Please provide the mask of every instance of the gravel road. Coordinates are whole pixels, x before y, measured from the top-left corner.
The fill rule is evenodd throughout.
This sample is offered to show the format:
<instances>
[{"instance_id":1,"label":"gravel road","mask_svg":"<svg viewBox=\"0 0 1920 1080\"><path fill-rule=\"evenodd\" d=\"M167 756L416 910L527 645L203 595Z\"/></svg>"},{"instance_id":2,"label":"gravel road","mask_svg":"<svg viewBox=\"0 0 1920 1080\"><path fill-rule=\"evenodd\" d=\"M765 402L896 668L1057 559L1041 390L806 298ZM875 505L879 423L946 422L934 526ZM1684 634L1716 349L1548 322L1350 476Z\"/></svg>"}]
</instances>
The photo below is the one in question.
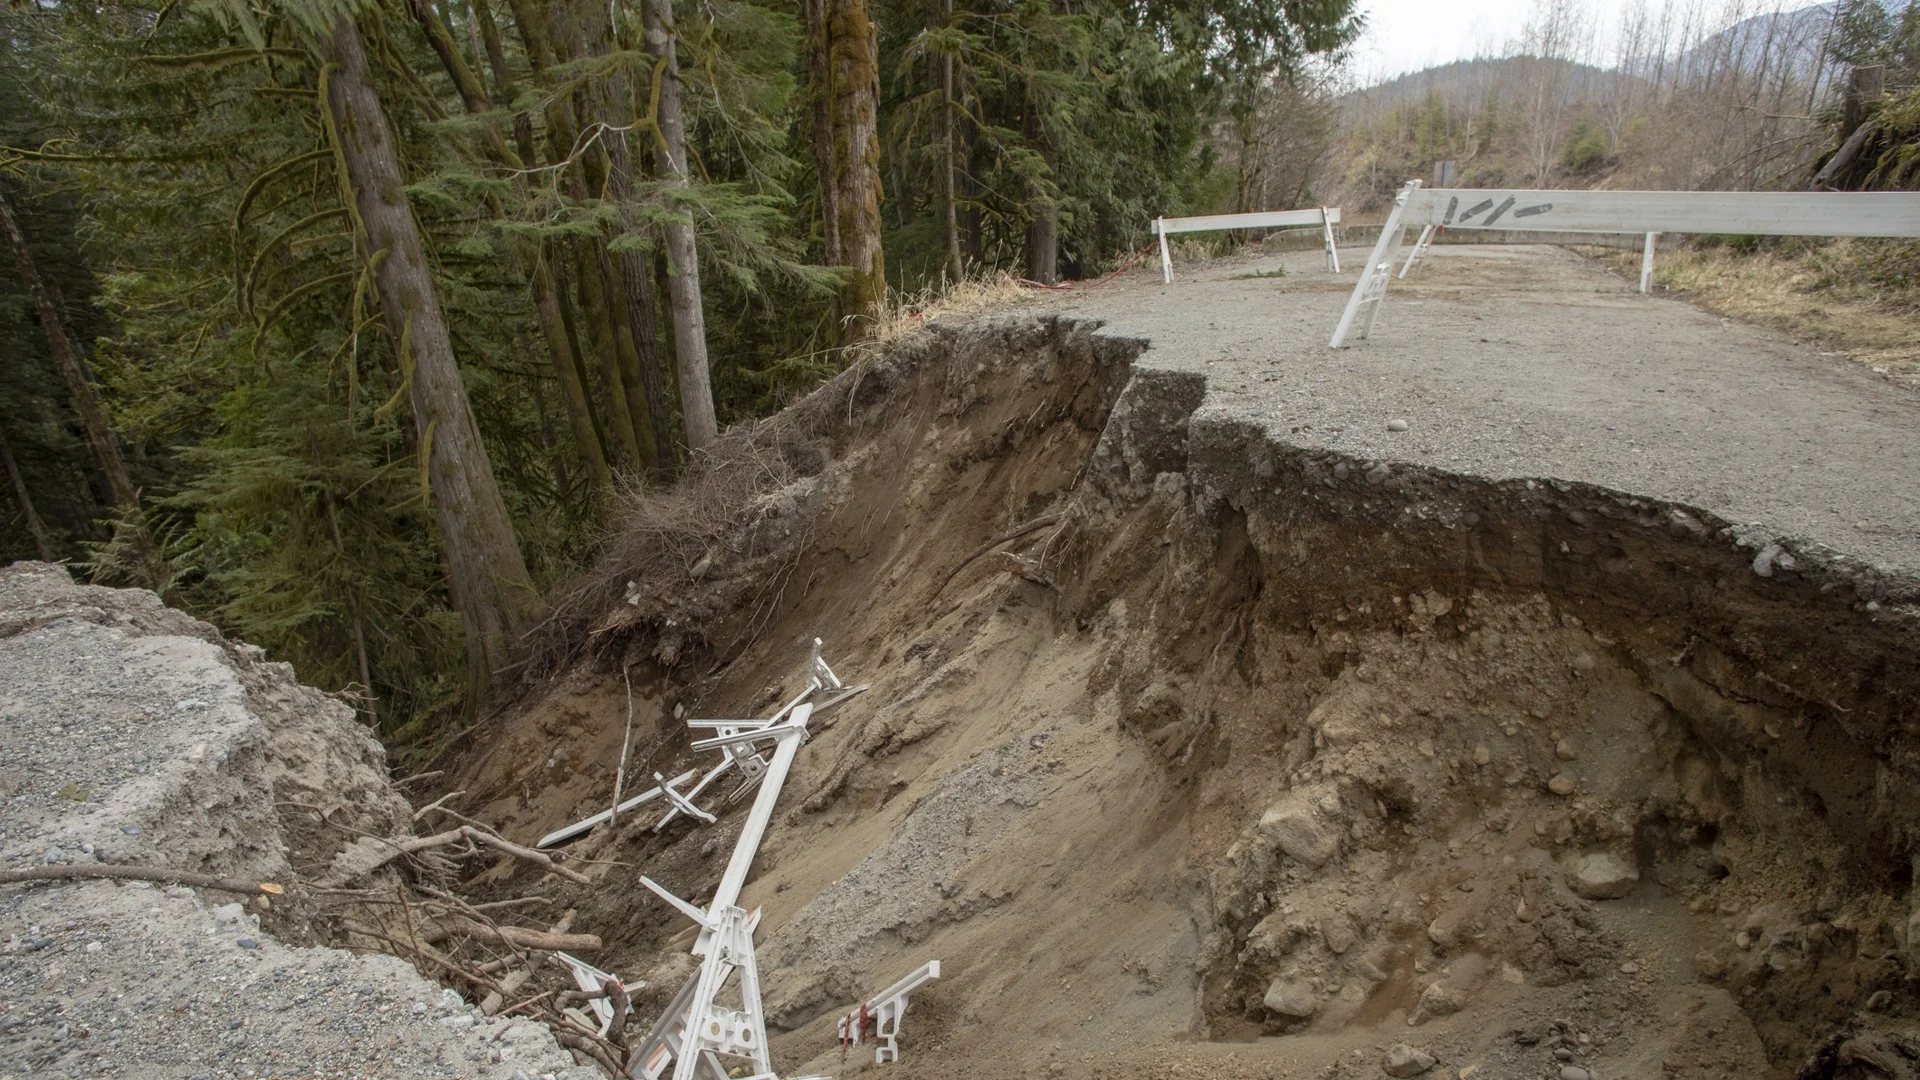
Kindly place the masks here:
<instances>
[{"instance_id":1,"label":"gravel road","mask_svg":"<svg viewBox=\"0 0 1920 1080\"><path fill-rule=\"evenodd\" d=\"M161 1080L376 1078L380 1080L438 1080L448 1078L600 1080L599 1070L576 1066L541 1024L487 1017L393 956L286 947L259 931L255 918L212 892L199 899L187 888L91 883L83 885L7 886L0 897L0 1076L121 1077Z\"/></svg>"},{"instance_id":2,"label":"gravel road","mask_svg":"<svg viewBox=\"0 0 1920 1080\"><path fill-rule=\"evenodd\" d=\"M1920 574L1920 396L1861 366L1678 300L1637 294L1630 282L1563 248L1523 246L1436 246L1411 278L1393 284L1371 338L1337 351L1326 346L1367 253L1342 250L1343 274L1328 274L1317 250L1178 264L1174 285L1163 286L1156 266L1138 269L1098 289L1047 296L1048 308L1105 320L1107 331L1149 339L1141 365L1207 374L1210 391L1196 419L1255 420L1281 441L1369 460L1399 461L1491 479L1546 478L1577 481L1698 506L1736 522L1811 540L1893 572Z\"/></svg>"},{"instance_id":3,"label":"gravel road","mask_svg":"<svg viewBox=\"0 0 1920 1080\"><path fill-rule=\"evenodd\" d=\"M411 809L387 783L384 753L343 704L297 682L290 668L137 590L76 586L62 567L22 562L0 570L0 865L123 863L260 879L327 864L340 834L404 832ZM599 1080L598 1069L577 1067L544 1027L531 1022L485 1018L395 957L283 945L227 894L145 884L48 883L0 884L0 1080L28 1076L208 1080L331 1078L522 1080L534 1077ZM331 831L300 825L317 813L342 826Z\"/></svg>"}]
</instances>

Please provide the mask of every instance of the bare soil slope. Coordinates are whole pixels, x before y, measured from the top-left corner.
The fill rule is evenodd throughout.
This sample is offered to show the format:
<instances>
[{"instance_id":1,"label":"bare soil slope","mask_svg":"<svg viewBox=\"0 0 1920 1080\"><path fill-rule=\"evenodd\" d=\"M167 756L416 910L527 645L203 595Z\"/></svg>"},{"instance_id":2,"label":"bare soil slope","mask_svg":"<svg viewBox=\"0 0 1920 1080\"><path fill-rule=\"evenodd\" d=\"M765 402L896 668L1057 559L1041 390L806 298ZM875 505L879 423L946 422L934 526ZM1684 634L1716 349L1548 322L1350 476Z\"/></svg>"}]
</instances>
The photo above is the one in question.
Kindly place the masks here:
<instances>
[{"instance_id":1,"label":"bare soil slope","mask_svg":"<svg viewBox=\"0 0 1920 1080\"><path fill-rule=\"evenodd\" d=\"M758 935L783 1074L865 1072L871 1059L840 1060L833 1015L930 957L944 960L945 978L913 1002L898 1077L1378 1077L1392 1043L1423 1049L1432 1075L1520 1077L1912 1076L1915 1062L1914 731L1920 660L1913 582L1814 545L1760 541L1706 509L1570 481L1476 476L1280 439L1267 427L1206 406L1203 375L1139 364L1143 344L1063 317L1027 316L938 324L803 402L778 433L801 478L757 499L736 535L671 572L628 577L610 565L563 632L573 659L517 708L476 733L445 782L459 808L524 841L606 806L633 682L637 774L692 767L678 715L748 716L792 694L814 635L840 674L874 688L821 720L795 771L744 902L767 913ZM577 844L598 885L560 894L610 945L608 967L651 983L643 1023L685 975L685 923L636 884L640 871L699 901L718 881L739 809L711 828L631 814ZM1058 516L953 573L970 552L1024 524Z\"/></svg>"}]
</instances>

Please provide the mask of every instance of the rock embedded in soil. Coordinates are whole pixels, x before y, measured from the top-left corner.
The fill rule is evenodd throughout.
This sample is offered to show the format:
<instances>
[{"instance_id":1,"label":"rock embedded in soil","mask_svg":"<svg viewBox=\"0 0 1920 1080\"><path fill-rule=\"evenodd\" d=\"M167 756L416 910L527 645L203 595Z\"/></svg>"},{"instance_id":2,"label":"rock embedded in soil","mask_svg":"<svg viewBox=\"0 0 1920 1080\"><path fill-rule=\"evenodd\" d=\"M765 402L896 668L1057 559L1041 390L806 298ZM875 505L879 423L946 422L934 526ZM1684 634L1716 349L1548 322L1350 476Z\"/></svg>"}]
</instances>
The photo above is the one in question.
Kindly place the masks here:
<instances>
[{"instance_id":1,"label":"rock embedded in soil","mask_svg":"<svg viewBox=\"0 0 1920 1080\"><path fill-rule=\"evenodd\" d=\"M1404 1043L1397 1043L1388 1048L1381 1066L1388 1076L1403 1078L1416 1076L1433 1067L1437 1060L1433 1055Z\"/></svg>"},{"instance_id":2,"label":"rock embedded in soil","mask_svg":"<svg viewBox=\"0 0 1920 1080\"><path fill-rule=\"evenodd\" d=\"M1312 796L1304 792L1292 792L1267 808L1260 820L1260 830L1272 845L1289 857L1311 868L1320 868L1338 852L1339 831L1320 821L1314 809Z\"/></svg>"},{"instance_id":3,"label":"rock embedded in soil","mask_svg":"<svg viewBox=\"0 0 1920 1080\"><path fill-rule=\"evenodd\" d=\"M1578 896L1593 900L1617 899L1630 893L1640 880L1637 869L1610 853L1596 852L1581 856L1569 880L1569 886Z\"/></svg>"},{"instance_id":4,"label":"rock embedded in soil","mask_svg":"<svg viewBox=\"0 0 1920 1080\"><path fill-rule=\"evenodd\" d=\"M1278 978L1270 984L1263 998L1263 1005L1272 1012L1291 1019L1309 1019L1320 1011L1319 998L1310 985L1298 980Z\"/></svg>"},{"instance_id":5,"label":"rock embedded in soil","mask_svg":"<svg viewBox=\"0 0 1920 1080\"><path fill-rule=\"evenodd\" d=\"M1563 797L1572 795L1577 789L1576 780L1569 774L1563 772L1552 777L1549 781L1547 787L1552 793Z\"/></svg>"}]
</instances>

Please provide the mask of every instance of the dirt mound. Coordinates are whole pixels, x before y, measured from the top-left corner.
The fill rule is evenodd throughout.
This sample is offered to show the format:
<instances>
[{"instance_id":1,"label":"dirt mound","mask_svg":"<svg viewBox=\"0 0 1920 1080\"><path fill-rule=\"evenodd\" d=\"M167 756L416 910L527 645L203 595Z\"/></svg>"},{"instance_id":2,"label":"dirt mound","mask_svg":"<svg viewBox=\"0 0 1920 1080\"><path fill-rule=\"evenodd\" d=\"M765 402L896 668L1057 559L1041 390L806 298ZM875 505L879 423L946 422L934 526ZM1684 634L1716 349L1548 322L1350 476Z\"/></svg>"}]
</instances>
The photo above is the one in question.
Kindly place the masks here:
<instances>
[{"instance_id":1,"label":"dirt mound","mask_svg":"<svg viewBox=\"0 0 1920 1080\"><path fill-rule=\"evenodd\" d=\"M1376 1076L1416 1068L1474 1076L1857 1076L1915 1044L1912 799L1920 640L1911 584L1821 549L1762 540L1701 510L1577 484L1484 481L1279 444L1207 407L1202 379L1135 368L1141 346L1065 319L1003 318L934 326L874 366L836 379L809 406L817 466L761 506L697 574L640 581L577 629L578 663L476 740L448 780L463 810L524 841L605 806L624 729L630 675L638 775L693 767L678 716L749 715L796 690L805 642L819 634L840 674L874 688L822 720L798 764L743 905L763 905L762 965L783 1073L864 1071L835 1050L833 1013L931 957L946 977L914 1000L898 1076ZM637 869L696 900L714 887L738 817L710 829L639 813L598 829L578 847L602 877L569 900L612 945L612 967L670 988L685 970L683 921L632 883Z\"/></svg>"}]
</instances>

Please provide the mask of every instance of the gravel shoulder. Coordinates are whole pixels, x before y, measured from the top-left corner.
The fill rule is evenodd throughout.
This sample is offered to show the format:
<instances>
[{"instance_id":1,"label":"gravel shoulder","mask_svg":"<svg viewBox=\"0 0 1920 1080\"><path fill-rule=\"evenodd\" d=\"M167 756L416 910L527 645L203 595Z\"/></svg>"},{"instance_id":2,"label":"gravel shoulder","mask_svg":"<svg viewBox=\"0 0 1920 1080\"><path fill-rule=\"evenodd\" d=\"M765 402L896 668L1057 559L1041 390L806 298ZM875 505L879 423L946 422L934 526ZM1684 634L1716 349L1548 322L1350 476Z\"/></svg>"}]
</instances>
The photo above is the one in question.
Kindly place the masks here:
<instances>
[{"instance_id":1,"label":"gravel shoulder","mask_svg":"<svg viewBox=\"0 0 1920 1080\"><path fill-rule=\"evenodd\" d=\"M1920 396L1861 366L1676 300L1637 294L1630 283L1571 251L1548 246L1436 246L1411 278L1394 282L1371 337L1337 351L1326 346L1365 257L1362 249L1342 250L1343 274L1328 274L1317 250L1176 265L1174 284L1162 285L1156 268L1138 269L1098 289L1047 297L1050 309L1104 320L1106 332L1148 339L1139 367L1205 374L1209 391L1195 421L1255 421L1278 441L1370 461L1402 462L1491 480L1534 478L1576 481L1695 506L1789 539L1811 541L1907 577L1920 568Z\"/></svg>"},{"instance_id":2,"label":"gravel shoulder","mask_svg":"<svg viewBox=\"0 0 1920 1080\"><path fill-rule=\"evenodd\" d=\"M20 563L0 569L0 865L131 864L255 880L297 881L305 868L326 867L343 833L405 834L410 808L388 783L384 751L342 703L297 682L291 668L165 605L151 592L79 586L57 565ZM245 1078L593 1078L536 1023L483 1016L394 956L289 946L261 928L259 911L296 934L306 929L284 908L244 908L228 894L131 882L0 884L0 1080L26 1076L230 1080Z\"/></svg>"}]
</instances>

